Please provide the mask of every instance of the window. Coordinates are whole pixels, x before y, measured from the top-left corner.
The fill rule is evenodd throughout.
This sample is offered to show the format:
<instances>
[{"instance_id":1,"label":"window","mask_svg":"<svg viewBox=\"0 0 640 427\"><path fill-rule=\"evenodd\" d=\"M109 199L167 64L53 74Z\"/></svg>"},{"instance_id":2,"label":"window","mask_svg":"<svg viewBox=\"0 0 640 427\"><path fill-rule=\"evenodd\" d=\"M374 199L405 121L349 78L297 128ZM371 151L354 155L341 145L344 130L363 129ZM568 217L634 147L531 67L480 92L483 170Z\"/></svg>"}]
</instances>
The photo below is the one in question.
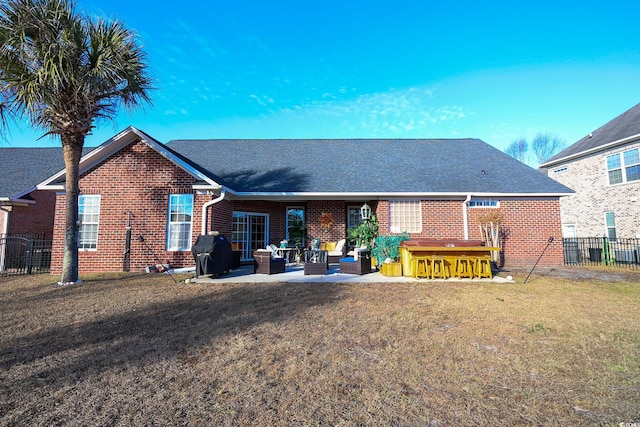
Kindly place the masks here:
<instances>
[{"instance_id":1,"label":"window","mask_svg":"<svg viewBox=\"0 0 640 427\"><path fill-rule=\"evenodd\" d=\"M562 230L563 238L577 238L577 232L576 225L574 224L563 224L562 226Z\"/></svg>"},{"instance_id":2,"label":"window","mask_svg":"<svg viewBox=\"0 0 640 427\"><path fill-rule=\"evenodd\" d=\"M623 154L626 176L626 181L633 181L640 180L640 150L637 148L633 150L625 151Z\"/></svg>"},{"instance_id":3,"label":"window","mask_svg":"<svg viewBox=\"0 0 640 427\"><path fill-rule=\"evenodd\" d=\"M347 211L347 229L354 228L358 227L362 221L360 209L361 209L361 205L357 206L348 206Z\"/></svg>"},{"instance_id":4,"label":"window","mask_svg":"<svg viewBox=\"0 0 640 427\"><path fill-rule=\"evenodd\" d=\"M611 155L607 157L607 167L609 178L609 183L610 185L622 183L622 172L620 160L620 154L614 154L616 155Z\"/></svg>"},{"instance_id":5,"label":"window","mask_svg":"<svg viewBox=\"0 0 640 427\"><path fill-rule=\"evenodd\" d=\"M413 233L420 233L422 230L421 200L405 200L403 201L389 201L389 210L390 231L393 233L400 233L404 232Z\"/></svg>"},{"instance_id":6,"label":"window","mask_svg":"<svg viewBox=\"0 0 640 427\"><path fill-rule=\"evenodd\" d=\"M499 205L498 201L489 199L478 199L474 200L469 201L469 207L499 207Z\"/></svg>"},{"instance_id":7,"label":"window","mask_svg":"<svg viewBox=\"0 0 640 427\"><path fill-rule=\"evenodd\" d=\"M78 210L80 227L79 228L79 233L78 248L84 250L97 250L98 230L100 207L100 195L80 195L78 199Z\"/></svg>"},{"instance_id":8,"label":"window","mask_svg":"<svg viewBox=\"0 0 640 427\"><path fill-rule=\"evenodd\" d=\"M605 215L605 220L607 232L607 237L611 240L616 240L615 217L613 212L606 212Z\"/></svg>"},{"instance_id":9,"label":"window","mask_svg":"<svg viewBox=\"0 0 640 427\"><path fill-rule=\"evenodd\" d=\"M193 194L181 194L179 195L169 195L168 221L167 244L167 251L183 251L190 250L191 244L192 219L193 205Z\"/></svg>"},{"instance_id":10,"label":"window","mask_svg":"<svg viewBox=\"0 0 640 427\"><path fill-rule=\"evenodd\" d=\"M609 184L611 185L640 180L640 149L636 148L635 149L624 151L623 153L619 153L607 156L607 168L609 180Z\"/></svg>"}]
</instances>

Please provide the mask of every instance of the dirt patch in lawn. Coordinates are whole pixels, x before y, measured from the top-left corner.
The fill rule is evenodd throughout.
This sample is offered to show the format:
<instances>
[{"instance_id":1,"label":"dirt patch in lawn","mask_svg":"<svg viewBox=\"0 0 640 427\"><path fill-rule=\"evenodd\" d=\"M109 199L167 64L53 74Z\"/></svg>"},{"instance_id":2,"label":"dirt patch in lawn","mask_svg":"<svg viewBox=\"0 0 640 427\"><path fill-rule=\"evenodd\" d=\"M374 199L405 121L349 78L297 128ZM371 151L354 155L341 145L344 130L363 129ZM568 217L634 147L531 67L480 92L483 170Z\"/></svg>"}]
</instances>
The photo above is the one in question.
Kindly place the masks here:
<instances>
[{"instance_id":1,"label":"dirt patch in lawn","mask_svg":"<svg viewBox=\"0 0 640 427\"><path fill-rule=\"evenodd\" d=\"M174 284L167 276L97 276L85 278L81 285L58 288L51 276L0 278L0 425L194 425L253 425L276 426L305 425L613 425L640 420L640 293L638 281L564 278L540 273L523 286L524 274L513 272L516 284L427 282L393 284L347 283Z\"/></svg>"}]
</instances>

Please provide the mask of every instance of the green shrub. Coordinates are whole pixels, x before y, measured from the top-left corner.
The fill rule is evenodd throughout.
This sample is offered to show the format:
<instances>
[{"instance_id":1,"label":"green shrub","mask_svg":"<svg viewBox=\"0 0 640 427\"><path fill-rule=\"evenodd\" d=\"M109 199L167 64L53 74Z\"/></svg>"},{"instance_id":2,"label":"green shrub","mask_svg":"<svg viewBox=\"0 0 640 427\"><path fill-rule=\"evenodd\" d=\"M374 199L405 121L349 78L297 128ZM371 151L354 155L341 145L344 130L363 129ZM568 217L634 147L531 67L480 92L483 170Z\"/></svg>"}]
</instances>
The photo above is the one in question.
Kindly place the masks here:
<instances>
[{"instance_id":1,"label":"green shrub","mask_svg":"<svg viewBox=\"0 0 640 427\"><path fill-rule=\"evenodd\" d=\"M375 244L372 250L372 256L376 258L378 265L383 264L386 259L390 259L393 261L398 261L400 257L399 247L402 242L410 239L410 235L405 232L399 235L386 235L378 236L375 241Z\"/></svg>"}]
</instances>

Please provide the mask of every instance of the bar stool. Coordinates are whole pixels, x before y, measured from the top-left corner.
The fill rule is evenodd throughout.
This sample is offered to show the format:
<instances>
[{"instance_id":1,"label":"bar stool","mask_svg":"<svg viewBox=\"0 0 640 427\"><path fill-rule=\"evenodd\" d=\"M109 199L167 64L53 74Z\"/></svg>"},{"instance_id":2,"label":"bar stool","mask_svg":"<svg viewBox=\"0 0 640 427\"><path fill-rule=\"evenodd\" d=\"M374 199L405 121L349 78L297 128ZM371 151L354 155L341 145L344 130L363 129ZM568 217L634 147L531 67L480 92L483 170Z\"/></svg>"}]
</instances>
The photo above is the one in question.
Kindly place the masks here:
<instances>
[{"instance_id":1,"label":"bar stool","mask_svg":"<svg viewBox=\"0 0 640 427\"><path fill-rule=\"evenodd\" d=\"M455 261L455 266L454 273L455 277L460 279L464 277L468 277L469 279L473 279L473 263L471 257L463 255L457 257Z\"/></svg>"},{"instance_id":2,"label":"bar stool","mask_svg":"<svg viewBox=\"0 0 640 427\"><path fill-rule=\"evenodd\" d=\"M492 278L491 261L491 256L483 255L485 256L479 256L475 258L474 263L474 269L475 273L478 278Z\"/></svg>"},{"instance_id":3,"label":"bar stool","mask_svg":"<svg viewBox=\"0 0 640 427\"><path fill-rule=\"evenodd\" d=\"M437 277L445 279L449 278L448 277L444 256L434 255L430 257L431 263L431 278L433 279Z\"/></svg>"},{"instance_id":4,"label":"bar stool","mask_svg":"<svg viewBox=\"0 0 640 427\"><path fill-rule=\"evenodd\" d=\"M430 260L428 256L413 256L412 259L412 274L414 278L425 277L429 278L431 273L430 271L429 260ZM422 265L422 271L420 268Z\"/></svg>"}]
</instances>

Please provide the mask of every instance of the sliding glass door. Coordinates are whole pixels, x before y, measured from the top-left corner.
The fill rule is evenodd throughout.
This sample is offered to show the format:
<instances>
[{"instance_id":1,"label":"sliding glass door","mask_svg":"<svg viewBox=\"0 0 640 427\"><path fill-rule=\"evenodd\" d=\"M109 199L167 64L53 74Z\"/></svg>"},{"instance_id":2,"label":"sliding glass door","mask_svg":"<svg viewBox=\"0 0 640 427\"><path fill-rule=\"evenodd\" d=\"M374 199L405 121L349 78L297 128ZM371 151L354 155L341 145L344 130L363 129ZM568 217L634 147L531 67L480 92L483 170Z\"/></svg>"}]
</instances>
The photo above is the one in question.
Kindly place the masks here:
<instances>
[{"instance_id":1,"label":"sliding glass door","mask_svg":"<svg viewBox=\"0 0 640 427\"><path fill-rule=\"evenodd\" d=\"M234 249L242 252L241 256L242 260L248 260L253 258L253 251L257 249L261 249L265 248L269 239L268 231L269 229L269 215L265 214L245 212L233 212L232 240L234 244Z\"/></svg>"}]
</instances>

